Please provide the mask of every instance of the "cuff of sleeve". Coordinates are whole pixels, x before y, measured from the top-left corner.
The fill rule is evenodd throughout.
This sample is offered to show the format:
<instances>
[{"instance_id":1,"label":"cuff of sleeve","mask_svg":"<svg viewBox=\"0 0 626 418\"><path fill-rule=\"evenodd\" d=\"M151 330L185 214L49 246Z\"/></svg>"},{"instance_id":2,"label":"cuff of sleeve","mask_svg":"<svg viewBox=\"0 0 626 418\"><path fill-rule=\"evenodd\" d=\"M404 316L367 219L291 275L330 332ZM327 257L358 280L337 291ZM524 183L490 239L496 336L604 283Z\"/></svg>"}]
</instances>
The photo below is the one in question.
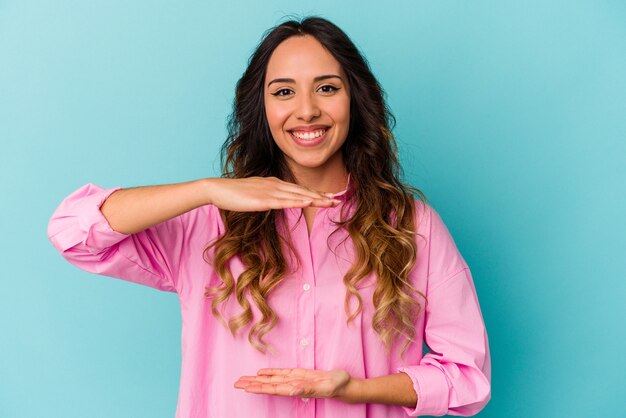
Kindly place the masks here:
<instances>
[{"instance_id":1,"label":"cuff of sleeve","mask_svg":"<svg viewBox=\"0 0 626 418\"><path fill-rule=\"evenodd\" d=\"M117 187L109 189L103 189L90 183L80 188L70 195L57 210L54 216L58 221L49 227L57 230L48 231L50 238L60 250L64 251L82 242L91 253L96 254L130 236L113 230L100 210L101 204L114 192L123 187ZM74 226L70 225L75 221Z\"/></svg>"},{"instance_id":2,"label":"cuff of sleeve","mask_svg":"<svg viewBox=\"0 0 626 418\"><path fill-rule=\"evenodd\" d=\"M449 396L449 387L447 379L441 370L434 366L428 365L421 365L417 366L401 367L396 371L406 373L412 380L414 389L417 395L417 403L414 409L402 407L408 416L415 417L425 415L439 416L444 415L448 412Z\"/></svg>"}]
</instances>

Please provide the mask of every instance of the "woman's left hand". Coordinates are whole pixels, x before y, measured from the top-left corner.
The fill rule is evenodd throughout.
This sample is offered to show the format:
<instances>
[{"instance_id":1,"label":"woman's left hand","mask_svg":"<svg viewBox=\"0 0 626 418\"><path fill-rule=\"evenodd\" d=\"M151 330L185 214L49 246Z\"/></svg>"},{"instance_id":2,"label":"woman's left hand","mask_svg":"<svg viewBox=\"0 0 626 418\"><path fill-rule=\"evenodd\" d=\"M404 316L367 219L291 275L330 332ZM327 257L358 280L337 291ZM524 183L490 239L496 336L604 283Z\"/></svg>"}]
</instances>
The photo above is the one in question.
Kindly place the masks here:
<instances>
[{"instance_id":1,"label":"woman's left hand","mask_svg":"<svg viewBox=\"0 0 626 418\"><path fill-rule=\"evenodd\" d=\"M252 393L288 396L298 396L304 398L330 398L341 397L352 377L344 370L338 369L330 371L323 371L297 368L291 369L275 368L259 369L256 376L242 376L233 386Z\"/></svg>"}]
</instances>

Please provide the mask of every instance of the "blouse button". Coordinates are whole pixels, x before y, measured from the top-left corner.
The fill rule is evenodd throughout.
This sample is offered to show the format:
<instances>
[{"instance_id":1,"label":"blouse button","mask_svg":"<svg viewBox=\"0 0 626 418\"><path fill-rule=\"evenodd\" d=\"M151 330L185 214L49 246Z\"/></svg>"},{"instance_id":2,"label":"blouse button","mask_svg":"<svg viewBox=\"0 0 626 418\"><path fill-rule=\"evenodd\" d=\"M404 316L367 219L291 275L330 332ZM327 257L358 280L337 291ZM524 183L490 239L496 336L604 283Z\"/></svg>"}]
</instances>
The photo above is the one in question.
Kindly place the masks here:
<instances>
[{"instance_id":1,"label":"blouse button","mask_svg":"<svg viewBox=\"0 0 626 418\"><path fill-rule=\"evenodd\" d=\"M303 346L307 346L309 344L309 340L305 338L303 338L300 340L300 344Z\"/></svg>"},{"instance_id":2,"label":"blouse button","mask_svg":"<svg viewBox=\"0 0 626 418\"><path fill-rule=\"evenodd\" d=\"M303 285L303 289L306 291L308 291L310 288L311 287L310 284L307 283Z\"/></svg>"},{"instance_id":3,"label":"blouse button","mask_svg":"<svg viewBox=\"0 0 626 418\"><path fill-rule=\"evenodd\" d=\"M301 398L302 402L306 402L305 403L309 402L309 398Z\"/></svg>"}]
</instances>

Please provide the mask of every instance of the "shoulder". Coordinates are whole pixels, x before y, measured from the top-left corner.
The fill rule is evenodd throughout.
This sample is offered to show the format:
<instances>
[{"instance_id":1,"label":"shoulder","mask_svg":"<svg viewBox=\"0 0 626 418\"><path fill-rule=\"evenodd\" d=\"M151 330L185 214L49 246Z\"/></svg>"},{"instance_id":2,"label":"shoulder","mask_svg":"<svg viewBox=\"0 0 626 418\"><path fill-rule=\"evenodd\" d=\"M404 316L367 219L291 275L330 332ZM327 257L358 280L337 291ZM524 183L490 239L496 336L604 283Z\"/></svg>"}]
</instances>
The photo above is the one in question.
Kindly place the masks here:
<instances>
[{"instance_id":1,"label":"shoulder","mask_svg":"<svg viewBox=\"0 0 626 418\"><path fill-rule=\"evenodd\" d=\"M449 232L441 216L435 208L428 203L418 199L415 199L415 220L417 227L417 233L420 235L430 237L433 239L442 238L442 235L449 235Z\"/></svg>"},{"instance_id":2,"label":"shoulder","mask_svg":"<svg viewBox=\"0 0 626 418\"><path fill-rule=\"evenodd\" d=\"M433 208L426 202L422 200L416 198L414 201L414 218L416 229L417 235L426 238L430 235L430 231L432 223L433 214L438 216Z\"/></svg>"},{"instance_id":3,"label":"shoulder","mask_svg":"<svg viewBox=\"0 0 626 418\"><path fill-rule=\"evenodd\" d=\"M469 268L458 248L454 239L444 221L436 209L426 203L416 201L416 210L420 224L417 229L417 234L423 243L424 257L427 264L427 273L429 284L431 290L437 287L448 279Z\"/></svg>"}]
</instances>

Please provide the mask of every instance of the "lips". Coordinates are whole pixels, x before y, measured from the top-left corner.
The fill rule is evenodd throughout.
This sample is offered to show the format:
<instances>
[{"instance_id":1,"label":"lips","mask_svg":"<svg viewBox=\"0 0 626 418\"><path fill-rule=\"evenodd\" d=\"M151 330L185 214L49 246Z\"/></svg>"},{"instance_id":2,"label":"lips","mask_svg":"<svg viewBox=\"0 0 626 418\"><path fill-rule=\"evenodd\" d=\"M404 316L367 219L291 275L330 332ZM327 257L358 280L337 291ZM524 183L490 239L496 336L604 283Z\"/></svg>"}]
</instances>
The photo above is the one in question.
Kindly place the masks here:
<instances>
[{"instance_id":1,"label":"lips","mask_svg":"<svg viewBox=\"0 0 626 418\"><path fill-rule=\"evenodd\" d=\"M292 135L296 136L301 139L306 140L312 140L323 135L325 133L326 129L317 129L319 130L307 131L291 131Z\"/></svg>"},{"instance_id":2,"label":"lips","mask_svg":"<svg viewBox=\"0 0 626 418\"><path fill-rule=\"evenodd\" d=\"M313 130L309 129L306 130L296 129L288 131L291 137L297 144L301 146L308 147L315 146L321 143L326 139L327 135L329 129L325 127L324 128L314 129Z\"/></svg>"}]
</instances>

